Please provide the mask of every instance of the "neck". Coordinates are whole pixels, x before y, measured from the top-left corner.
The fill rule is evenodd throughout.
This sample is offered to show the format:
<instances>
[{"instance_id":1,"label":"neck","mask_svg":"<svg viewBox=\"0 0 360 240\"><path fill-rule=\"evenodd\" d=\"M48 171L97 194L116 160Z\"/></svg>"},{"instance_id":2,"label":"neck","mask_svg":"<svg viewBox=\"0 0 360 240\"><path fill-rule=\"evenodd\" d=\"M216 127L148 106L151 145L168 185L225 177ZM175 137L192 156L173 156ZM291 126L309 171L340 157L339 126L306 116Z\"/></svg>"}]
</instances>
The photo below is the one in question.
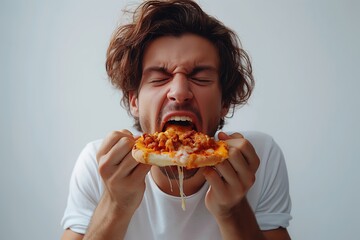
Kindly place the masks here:
<instances>
[{"instance_id":1,"label":"neck","mask_svg":"<svg viewBox=\"0 0 360 240\"><path fill-rule=\"evenodd\" d=\"M168 173L169 177L161 171L159 167L155 166L154 165L151 169L151 174L154 181L161 190L165 193L174 196L180 196L179 184L179 180L177 179L173 179L170 177L172 173ZM203 175L203 169L200 168L195 174L195 175L187 179L184 179L183 185L184 193L187 197L188 196L192 195L199 191L205 182L205 179ZM186 171L186 169L183 170Z\"/></svg>"}]
</instances>

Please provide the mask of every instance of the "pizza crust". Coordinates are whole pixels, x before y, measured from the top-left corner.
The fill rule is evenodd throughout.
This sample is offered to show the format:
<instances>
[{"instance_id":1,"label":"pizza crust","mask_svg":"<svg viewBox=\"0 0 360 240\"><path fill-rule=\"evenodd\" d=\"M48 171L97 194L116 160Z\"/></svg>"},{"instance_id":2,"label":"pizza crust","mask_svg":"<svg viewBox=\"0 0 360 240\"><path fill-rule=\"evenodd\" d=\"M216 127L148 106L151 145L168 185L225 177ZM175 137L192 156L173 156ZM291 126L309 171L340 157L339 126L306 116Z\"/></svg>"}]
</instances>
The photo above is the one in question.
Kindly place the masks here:
<instances>
[{"instance_id":1,"label":"pizza crust","mask_svg":"<svg viewBox=\"0 0 360 240\"><path fill-rule=\"evenodd\" d=\"M139 142L135 144L132 151L132 155L136 161L141 163L159 166L161 167L166 166L180 166L188 168L186 169L197 168L207 166L213 166L223 161L228 158L227 144L221 140L218 144L218 149L215 150L211 149L209 151L202 153L189 153L186 151L181 149L177 151L171 152L164 152L152 151L147 149L143 146Z\"/></svg>"}]
</instances>

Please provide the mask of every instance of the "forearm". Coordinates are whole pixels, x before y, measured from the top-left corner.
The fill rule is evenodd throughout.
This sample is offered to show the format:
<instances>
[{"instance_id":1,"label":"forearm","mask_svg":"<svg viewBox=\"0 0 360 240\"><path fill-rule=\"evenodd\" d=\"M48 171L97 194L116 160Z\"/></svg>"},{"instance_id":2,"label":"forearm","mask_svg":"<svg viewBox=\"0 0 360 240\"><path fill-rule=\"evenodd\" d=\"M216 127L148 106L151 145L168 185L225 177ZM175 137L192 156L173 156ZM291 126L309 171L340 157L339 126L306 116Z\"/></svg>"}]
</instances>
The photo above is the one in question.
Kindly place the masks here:
<instances>
[{"instance_id":1,"label":"forearm","mask_svg":"<svg viewBox=\"0 0 360 240\"><path fill-rule=\"evenodd\" d=\"M111 203L110 197L104 195L94 213L87 231L84 237L84 240L102 240L123 239L126 233L132 214L127 212L126 209L119 209Z\"/></svg>"},{"instance_id":2,"label":"forearm","mask_svg":"<svg viewBox=\"0 0 360 240\"><path fill-rule=\"evenodd\" d=\"M216 219L219 226L222 237L223 240L264 240L266 239L263 234L259 227L254 214L251 208L246 199L244 199L234 210L231 215L227 216L223 216Z\"/></svg>"}]
</instances>

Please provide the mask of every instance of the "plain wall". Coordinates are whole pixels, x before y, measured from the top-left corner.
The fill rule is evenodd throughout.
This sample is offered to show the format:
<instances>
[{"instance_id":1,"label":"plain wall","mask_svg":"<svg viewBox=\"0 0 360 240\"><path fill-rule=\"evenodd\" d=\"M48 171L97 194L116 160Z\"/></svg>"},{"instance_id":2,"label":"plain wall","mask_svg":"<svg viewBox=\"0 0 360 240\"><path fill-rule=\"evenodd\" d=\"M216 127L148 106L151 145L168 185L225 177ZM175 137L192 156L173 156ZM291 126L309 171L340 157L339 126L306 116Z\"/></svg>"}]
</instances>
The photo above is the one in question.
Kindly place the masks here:
<instances>
[{"instance_id":1,"label":"plain wall","mask_svg":"<svg viewBox=\"0 0 360 240\"><path fill-rule=\"evenodd\" d=\"M291 225L288 230L294 239L353 239L357 232L360 196L358 184L360 180L359 142L360 130L359 92L360 38L360 2L347 0L341 1L312 0L280 1L234 1L203 0L199 2L207 11L235 30L252 59L256 88L249 104L238 110L232 119L228 120L225 130L258 130L272 135L282 148L287 161L293 205ZM59 239L62 232L60 222L67 200L69 178L77 156L87 142L103 137L113 130L132 127L132 120L120 106L120 94L108 82L104 66L106 50L112 32L120 20L124 6L133 4L137 1L122 1L66 0L60 1L38 0L6 0L0 2L0 107L0 151L1 164L0 173L0 225L1 239Z\"/></svg>"}]
</instances>

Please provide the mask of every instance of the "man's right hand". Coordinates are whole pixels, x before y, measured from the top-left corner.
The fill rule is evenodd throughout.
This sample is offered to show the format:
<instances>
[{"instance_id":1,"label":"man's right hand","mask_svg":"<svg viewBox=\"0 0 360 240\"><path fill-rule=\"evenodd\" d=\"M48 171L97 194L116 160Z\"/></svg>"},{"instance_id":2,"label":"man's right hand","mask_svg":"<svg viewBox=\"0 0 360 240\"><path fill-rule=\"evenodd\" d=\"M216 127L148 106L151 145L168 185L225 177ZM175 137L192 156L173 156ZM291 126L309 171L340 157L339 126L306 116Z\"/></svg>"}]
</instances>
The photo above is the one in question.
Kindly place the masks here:
<instances>
[{"instance_id":1,"label":"man's right hand","mask_svg":"<svg viewBox=\"0 0 360 240\"><path fill-rule=\"evenodd\" d=\"M122 130L120 131L114 131L105 138L97 154L97 159L99 166L99 172L105 185L104 195L103 198L108 198L108 200L112 205L114 211L118 211L124 214L130 214L131 216L141 203L145 188L145 177L151 167L150 165L146 165L136 162L132 156L131 152L135 142L135 139L131 132L127 130Z\"/></svg>"},{"instance_id":2,"label":"man's right hand","mask_svg":"<svg viewBox=\"0 0 360 240\"><path fill-rule=\"evenodd\" d=\"M136 162L133 158L131 152L136 138L127 130L120 131L114 131L105 138L97 154L97 159L99 167L99 172L105 186L103 195L92 217L90 224L83 239L104 239L108 240L115 239L123 239L126 233L128 225L135 211L139 206L143 197L145 189L145 177L152 165L147 165ZM67 229L67 233L71 233L76 234Z\"/></svg>"}]
</instances>

